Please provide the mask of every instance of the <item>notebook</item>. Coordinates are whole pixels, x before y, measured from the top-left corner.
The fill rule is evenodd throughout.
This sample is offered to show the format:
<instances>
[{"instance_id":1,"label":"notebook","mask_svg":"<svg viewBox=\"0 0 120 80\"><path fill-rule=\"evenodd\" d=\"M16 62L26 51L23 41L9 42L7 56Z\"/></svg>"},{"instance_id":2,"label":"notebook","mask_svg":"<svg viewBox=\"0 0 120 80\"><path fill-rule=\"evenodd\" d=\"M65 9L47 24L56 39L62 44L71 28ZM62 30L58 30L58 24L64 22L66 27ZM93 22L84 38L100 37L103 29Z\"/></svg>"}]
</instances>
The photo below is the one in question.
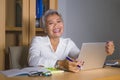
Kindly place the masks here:
<instances>
[{"instance_id":1,"label":"notebook","mask_svg":"<svg viewBox=\"0 0 120 80\"><path fill-rule=\"evenodd\" d=\"M78 59L81 60L85 61L84 62L84 65L82 66L82 70L86 70L93 69L102 68L106 59L107 54L105 50L105 44L107 43L103 42L96 42L94 43L83 43L81 49Z\"/></svg>"},{"instance_id":2,"label":"notebook","mask_svg":"<svg viewBox=\"0 0 120 80\"><path fill-rule=\"evenodd\" d=\"M27 67L25 68L19 69L15 68L17 69L12 69L0 71L0 74L3 74L8 77L21 76L22 76L25 75L23 76L27 75L31 75L32 73L36 73L36 74L40 72L45 73L49 71L45 68L43 67Z\"/></svg>"},{"instance_id":3,"label":"notebook","mask_svg":"<svg viewBox=\"0 0 120 80\"><path fill-rule=\"evenodd\" d=\"M57 73L63 73L65 71L63 70L62 70L54 68L48 68L46 69L52 73L52 74Z\"/></svg>"}]
</instances>

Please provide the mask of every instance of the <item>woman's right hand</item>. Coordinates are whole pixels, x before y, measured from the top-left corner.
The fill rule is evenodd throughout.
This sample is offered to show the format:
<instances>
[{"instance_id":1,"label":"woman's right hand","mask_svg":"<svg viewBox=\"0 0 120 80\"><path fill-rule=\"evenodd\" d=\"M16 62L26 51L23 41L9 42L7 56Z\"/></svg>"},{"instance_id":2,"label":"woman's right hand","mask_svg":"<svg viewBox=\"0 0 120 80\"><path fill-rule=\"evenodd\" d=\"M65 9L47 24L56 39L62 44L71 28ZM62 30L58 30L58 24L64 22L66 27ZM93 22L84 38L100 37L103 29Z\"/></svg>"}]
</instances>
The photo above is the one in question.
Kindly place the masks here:
<instances>
[{"instance_id":1,"label":"woman's right hand","mask_svg":"<svg viewBox=\"0 0 120 80\"><path fill-rule=\"evenodd\" d=\"M70 61L66 59L64 60L59 60L58 62L60 70L61 69L73 72L79 72L80 71L80 67L77 66L82 66L83 62L74 60L72 61Z\"/></svg>"}]
</instances>

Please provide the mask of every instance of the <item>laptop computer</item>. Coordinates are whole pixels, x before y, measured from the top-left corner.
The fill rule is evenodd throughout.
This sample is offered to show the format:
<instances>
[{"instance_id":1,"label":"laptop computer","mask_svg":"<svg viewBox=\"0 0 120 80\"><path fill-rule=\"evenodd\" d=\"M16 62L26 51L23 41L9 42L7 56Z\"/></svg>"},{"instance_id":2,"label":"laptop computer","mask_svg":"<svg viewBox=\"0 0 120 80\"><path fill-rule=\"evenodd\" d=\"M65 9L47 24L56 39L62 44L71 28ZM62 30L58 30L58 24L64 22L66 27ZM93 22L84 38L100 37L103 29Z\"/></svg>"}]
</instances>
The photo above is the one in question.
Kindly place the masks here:
<instances>
[{"instance_id":1,"label":"laptop computer","mask_svg":"<svg viewBox=\"0 0 120 80\"><path fill-rule=\"evenodd\" d=\"M93 69L102 68L106 59L107 54L105 50L105 44L107 43L103 42L96 42L94 43L83 43L81 49L78 59L81 60L85 61L84 62L84 65L82 66L82 70L88 70Z\"/></svg>"}]
</instances>

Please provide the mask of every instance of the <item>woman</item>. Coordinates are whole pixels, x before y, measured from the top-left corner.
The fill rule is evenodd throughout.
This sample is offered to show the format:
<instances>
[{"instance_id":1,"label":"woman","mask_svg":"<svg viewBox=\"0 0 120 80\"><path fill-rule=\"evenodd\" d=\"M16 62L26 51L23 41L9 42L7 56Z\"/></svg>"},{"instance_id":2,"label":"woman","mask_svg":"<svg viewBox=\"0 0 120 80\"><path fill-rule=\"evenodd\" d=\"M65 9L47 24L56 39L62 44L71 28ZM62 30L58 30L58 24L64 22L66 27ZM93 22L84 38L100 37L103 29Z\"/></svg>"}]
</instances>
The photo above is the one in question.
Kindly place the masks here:
<instances>
[{"instance_id":1,"label":"woman","mask_svg":"<svg viewBox=\"0 0 120 80\"><path fill-rule=\"evenodd\" d=\"M60 69L67 70L73 72L78 72L80 70L78 66L82 66L83 62L84 61L78 61L76 60L78 56L80 51L79 49L71 39L67 38L61 38L62 35L64 31L64 27L63 20L61 16L57 11L53 10L49 9L51 10L46 11L42 18L42 22L45 32L48 35L44 37L38 36L34 37L31 44L29 51L29 65L32 66L38 66L51 67L55 67ZM114 45L112 41L110 42L108 42L106 46L106 50L109 55L111 55L113 53L114 49ZM71 57L72 61L71 61L65 58L68 56Z\"/></svg>"}]
</instances>

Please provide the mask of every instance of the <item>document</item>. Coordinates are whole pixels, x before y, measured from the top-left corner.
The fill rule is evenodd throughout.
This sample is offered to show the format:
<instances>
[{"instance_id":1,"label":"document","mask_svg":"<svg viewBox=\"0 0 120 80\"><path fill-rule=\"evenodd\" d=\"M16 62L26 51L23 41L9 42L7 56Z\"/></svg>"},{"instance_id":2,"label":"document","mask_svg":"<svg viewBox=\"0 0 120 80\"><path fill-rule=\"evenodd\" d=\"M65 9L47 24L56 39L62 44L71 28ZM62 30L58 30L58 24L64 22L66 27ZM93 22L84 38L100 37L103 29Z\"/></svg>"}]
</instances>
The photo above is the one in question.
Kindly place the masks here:
<instances>
[{"instance_id":1,"label":"document","mask_svg":"<svg viewBox=\"0 0 120 80\"><path fill-rule=\"evenodd\" d=\"M23 75L28 75L34 72L34 73L43 72L44 73L48 71L46 68L42 67L25 67L27 68L17 69L12 69L8 70L0 71L1 74L3 74L8 77L18 76Z\"/></svg>"},{"instance_id":2,"label":"document","mask_svg":"<svg viewBox=\"0 0 120 80\"><path fill-rule=\"evenodd\" d=\"M61 73L65 71L63 70L62 70L54 68L48 68L46 69L52 73L52 74L57 73Z\"/></svg>"}]
</instances>

